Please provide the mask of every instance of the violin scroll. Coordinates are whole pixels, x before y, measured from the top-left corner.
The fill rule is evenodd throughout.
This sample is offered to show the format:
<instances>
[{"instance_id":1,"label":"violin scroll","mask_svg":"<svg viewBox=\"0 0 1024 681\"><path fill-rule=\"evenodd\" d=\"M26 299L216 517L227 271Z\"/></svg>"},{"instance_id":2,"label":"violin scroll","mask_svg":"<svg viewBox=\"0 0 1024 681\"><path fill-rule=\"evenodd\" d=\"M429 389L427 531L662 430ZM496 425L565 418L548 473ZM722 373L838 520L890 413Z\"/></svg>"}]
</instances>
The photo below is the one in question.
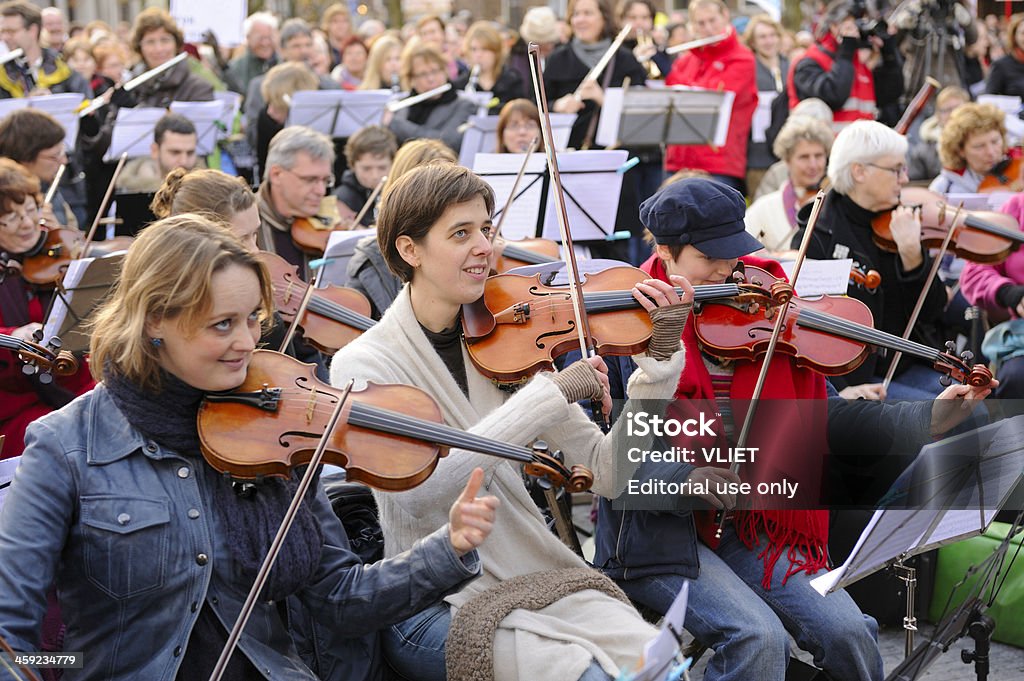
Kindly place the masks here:
<instances>
[{"instance_id":1,"label":"violin scroll","mask_svg":"<svg viewBox=\"0 0 1024 681\"><path fill-rule=\"evenodd\" d=\"M989 385L994 377L991 370L983 364L971 364L974 358L973 352L965 351L958 356L956 354L956 343L948 340L945 345L947 352L939 353L933 367L944 375L940 377L940 383L944 386L948 386L955 380L960 383L970 385L974 387L983 388Z\"/></svg>"},{"instance_id":2,"label":"violin scroll","mask_svg":"<svg viewBox=\"0 0 1024 681\"><path fill-rule=\"evenodd\" d=\"M70 352L61 350L61 340L56 337L51 338L46 346L39 343L42 338L42 330L37 330L34 335L36 342L24 340L4 334L0 334L0 347L13 351L24 364L21 371L26 375L37 375L40 382L47 385L52 382L53 374L60 376L65 376L77 373L79 366L78 361Z\"/></svg>"},{"instance_id":3,"label":"violin scroll","mask_svg":"<svg viewBox=\"0 0 1024 681\"><path fill-rule=\"evenodd\" d=\"M545 441L537 440L532 447L533 462L523 464L523 472L530 476L546 480L556 487L563 487L568 493L578 493L588 491L593 486L593 473L585 467L580 465L574 465L571 469L567 469L564 464L564 455L559 451L550 454Z\"/></svg>"}]
</instances>

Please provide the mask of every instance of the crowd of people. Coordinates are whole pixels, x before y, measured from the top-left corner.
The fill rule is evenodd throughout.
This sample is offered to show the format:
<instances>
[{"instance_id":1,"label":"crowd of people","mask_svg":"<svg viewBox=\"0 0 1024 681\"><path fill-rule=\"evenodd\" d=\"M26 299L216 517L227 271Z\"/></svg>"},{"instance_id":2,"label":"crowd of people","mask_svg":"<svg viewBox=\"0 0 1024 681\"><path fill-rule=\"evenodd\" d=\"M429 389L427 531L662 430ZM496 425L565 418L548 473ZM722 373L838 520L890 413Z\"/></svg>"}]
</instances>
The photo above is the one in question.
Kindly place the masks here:
<instances>
[{"instance_id":1,"label":"crowd of people","mask_svg":"<svg viewBox=\"0 0 1024 681\"><path fill-rule=\"evenodd\" d=\"M267 577L223 678L607 681L633 666L686 581L686 630L713 651L705 679L784 679L793 639L835 681L883 679L877 621L842 588L822 598L809 581L830 567L830 514L815 500L798 509L746 508L734 490L747 473L683 462L635 471L697 489L671 511L622 507L624 425L612 400L642 400L715 413L723 430L678 444L730 448L751 398L817 403L814 422L753 420L752 440L797 443L821 455L810 477L835 478L878 453L882 493L923 444L984 420L981 399L1024 396L1024 352L1014 323L1024 317L1024 256L939 255L922 237L927 210L900 202L910 182L942 195L975 195L994 182L1003 193L999 230L1016 235L1024 218L1022 162L1010 142L1005 109L975 101L980 94L1024 96L1024 17L976 19L956 3L946 28L960 36L955 79L943 83L923 119L900 129L916 72L908 60L919 25L903 14L879 25L858 0L817 3L799 32L765 14L741 15L720 0L697 0L668 16L651 0L570 0L563 18L547 6L530 8L517 27L459 15L415 17L401 26L355 15L341 2L323 8L315 23L256 11L243 22L244 45L191 44L167 10L145 8L130 25L70 24L59 10L13 0L0 4L0 41L19 54L0 65L0 99L21 99L73 92L85 97L74 144L57 118L33 106L0 117L0 335L0 458L21 457L0 512L0 642L17 651L82 651L84 666L68 679L209 679L256 577ZM732 94L724 144L626 146L631 162L619 170L614 234L576 244L592 268L608 260L640 268L627 295L650 334L626 356L561 356L553 372L530 367L503 381L475 357L468 318L479 314L494 275L532 246L497 234L508 200L458 159L473 117L494 116L496 153L545 152L539 85L549 112L573 116L566 155L601 149L597 133L609 88L685 86ZM700 291L728 283L780 279L804 242L808 259L853 261L846 295L860 301L880 339L904 336L941 353L947 340L970 341L964 309L983 309L993 329L984 346L997 371L991 383L942 385L934 361L879 349L844 367L816 366L788 353L765 357L727 354L702 336ZM366 473L352 461L376 398L367 383L415 386L409 405L388 405L394 439L376 454L400 461L428 427L395 411L424 407L477 446L527 452L538 439L593 475L596 550L589 562L547 526L562 502L536 498L518 463L456 445L408 485ZM240 423L236 447L253 452L308 440L311 453L335 402L353 401L328 447L352 478L375 486L371 516L383 556L363 554L340 508L338 473L319 469L295 512L308 460L263 465L255 476L216 468L201 418L209 403L296 420L264 443ZM68 372L34 367L23 349L41 341L54 299L66 294L57 275L37 274L39 261L79 257L84 233L96 234L95 256L126 246L109 292L79 325L89 344ZM294 94L314 90L389 91L394 105L344 139L289 122ZM196 124L170 103L212 101L232 92L242 101L227 142L203 157ZM122 109L163 108L147 154L118 165L104 160ZM357 311L306 285L323 265L328 234L371 229L354 243L341 280ZM558 302L519 303L492 314L491 327L563 315ZM300 318L303 311L358 330L354 340L320 342ZM278 350L309 365L278 387L263 349ZM714 540L703 530L702 512L730 511ZM544 276L558 276L551 256L533 255ZM536 45L543 83L534 83L529 45ZM273 568L260 569L271 546L281 551ZM274 536L286 518L291 528L281 543ZM870 507L867 494L841 490Z\"/></svg>"}]
</instances>

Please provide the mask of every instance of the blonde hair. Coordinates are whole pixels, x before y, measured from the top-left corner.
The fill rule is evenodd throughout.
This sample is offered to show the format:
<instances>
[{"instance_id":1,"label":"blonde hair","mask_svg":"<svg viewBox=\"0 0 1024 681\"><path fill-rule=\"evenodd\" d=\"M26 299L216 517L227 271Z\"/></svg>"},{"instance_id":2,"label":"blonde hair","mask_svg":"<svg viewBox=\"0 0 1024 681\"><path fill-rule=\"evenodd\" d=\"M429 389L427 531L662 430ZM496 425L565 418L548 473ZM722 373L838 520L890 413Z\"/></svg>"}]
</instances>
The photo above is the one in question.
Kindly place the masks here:
<instances>
[{"instance_id":1,"label":"blonde hair","mask_svg":"<svg viewBox=\"0 0 1024 681\"><path fill-rule=\"evenodd\" d=\"M763 13L751 17L742 35L742 41L751 51L756 53L754 45L754 32L759 25L767 25L774 29L781 40L784 34L784 30L779 22L774 20L769 14Z\"/></svg>"},{"instance_id":2,"label":"blonde hair","mask_svg":"<svg viewBox=\"0 0 1024 681\"><path fill-rule=\"evenodd\" d=\"M297 91L304 91L317 90L319 86L319 80L317 76L306 64L297 62L285 62L275 66L268 71L261 85L260 91L267 105L280 109L290 109L287 99Z\"/></svg>"},{"instance_id":3,"label":"blonde hair","mask_svg":"<svg viewBox=\"0 0 1024 681\"><path fill-rule=\"evenodd\" d=\"M494 27L492 23L487 21L477 21L468 28L464 37L463 46L464 53L468 55L471 49L471 41L478 41L483 48L495 54L495 62L490 76L496 80L501 73L506 57L506 50L500 34Z\"/></svg>"},{"instance_id":4,"label":"blonde hair","mask_svg":"<svg viewBox=\"0 0 1024 681\"><path fill-rule=\"evenodd\" d=\"M402 54L400 69L403 89L410 89L413 77L413 62L418 59L423 61L432 63L445 72L447 78L447 62L441 53L435 48L420 41L411 41L406 47Z\"/></svg>"},{"instance_id":5,"label":"blonde hair","mask_svg":"<svg viewBox=\"0 0 1024 681\"><path fill-rule=\"evenodd\" d=\"M398 50L401 54L402 42L393 35L383 35L374 40L368 54L367 65L363 80L358 89L385 89L391 87L391 82L383 82L382 75L383 65L392 50Z\"/></svg>"},{"instance_id":6,"label":"blonde hair","mask_svg":"<svg viewBox=\"0 0 1024 681\"><path fill-rule=\"evenodd\" d=\"M975 134L983 134L996 130L1000 132L1005 147L1006 130L1004 114L994 105L987 104L967 103L955 109L941 132L938 145L940 160L944 168L959 171L966 167L966 161L963 155L963 149L969 137Z\"/></svg>"},{"instance_id":7,"label":"blonde hair","mask_svg":"<svg viewBox=\"0 0 1024 681\"><path fill-rule=\"evenodd\" d=\"M167 175L162 185L155 195L150 207L156 217L161 218L184 213L198 213L228 222L237 214L248 209L256 203L255 195L242 178L229 175L219 170L211 169L192 169L176 168Z\"/></svg>"},{"instance_id":8,"label":"blonde hair","mask_svg":"<svg viewBox=\"0 0 1024 681\"><path fill-rule=\"evenodd\" d=\"M400 147L394 158L385 186L382 191L384 193L403 175L415 168L433 161L446 161L452 163L457 163L457 158L451 149L438 139L421 138L409 142Z\"/></svg>"},{"instance_id":9,"label":"blonde hair","mask_svg":"<svg viewBox=\"0 0 1024 681\"><path fill-rule=\"evenodd\" d=\"M835 138L831 126L824 122L812 117L799 115L789 117L778 134L772 146L772 151L780 159L788 163L799 141L805 141L820 144L824 149L827 157Z\"/></svg>"},{"instance_id":10,"label":"blonde hair","mask_svg":"<svg viewBox=\"0 0 1024 681\"><path fill-rule=\"evenodd\" d=\"M224 226L195 214L185 214L160 220L143 229L129 249L119 278L110 297L97 312L89 325L91 334L90 353L91 372L98 381L106 374L114 373L151 392L161 391L160 368L157 350L146 334L146 323L173 319L188 336L197 331L211 310L213 297L212 277L232 264L251 268L258 276L261 292L261 323L266 323L273 308L270 275L260 261Z\"/></svg>"}]
</instances>

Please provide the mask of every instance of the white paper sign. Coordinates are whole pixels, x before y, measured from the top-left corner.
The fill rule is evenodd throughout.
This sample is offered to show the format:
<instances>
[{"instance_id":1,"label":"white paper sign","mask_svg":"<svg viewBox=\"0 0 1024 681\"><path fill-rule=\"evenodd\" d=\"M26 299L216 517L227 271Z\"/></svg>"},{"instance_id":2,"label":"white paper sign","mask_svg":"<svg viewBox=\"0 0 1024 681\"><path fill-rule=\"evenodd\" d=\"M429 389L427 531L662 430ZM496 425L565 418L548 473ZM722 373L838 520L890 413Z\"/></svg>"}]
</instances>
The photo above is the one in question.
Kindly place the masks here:
<instances>
[{"instance_id":1,"label":"white paper sign","mask_svg":"<svg viewBox=\"0 0 1024 681\"><path fill-rule=\"evenodd\" d=\"M752 141L756 143L762 143L766 142L766 132L771 123L771 112L772 104L778 95L778 91L758 91L758 103L752 118L752 125L751 129Z\"/></svg>"},{"instance_id":2,"label":"white paper sign","mask_svg":"<svg viewBox=\"0 0 1024 681\"><path fill-rule=\"evenodd\" d=\"M806 258L800 271L796 286L796 292L799 297L807 297L823 295L843 295L847 293L850 275L853 263L852 259L817 260ZM795 261L785 261L781 264L787 276L791 279Z\"/></svg>"},{"instance_id":3,"label":"white paper sign","mask_svg":"<svg viewBox=\"0 0 1024 681\"><path fill-rule=\"evenodd\" d=\"M221 46L234 46L243 44L245 40L242 30L243 23L248 14L247 0L217 0L213 3L209 0L170 0L170 13L184 33L186 42L202 43L204 31L213 30Z\"/></svg>"}]
</instances>

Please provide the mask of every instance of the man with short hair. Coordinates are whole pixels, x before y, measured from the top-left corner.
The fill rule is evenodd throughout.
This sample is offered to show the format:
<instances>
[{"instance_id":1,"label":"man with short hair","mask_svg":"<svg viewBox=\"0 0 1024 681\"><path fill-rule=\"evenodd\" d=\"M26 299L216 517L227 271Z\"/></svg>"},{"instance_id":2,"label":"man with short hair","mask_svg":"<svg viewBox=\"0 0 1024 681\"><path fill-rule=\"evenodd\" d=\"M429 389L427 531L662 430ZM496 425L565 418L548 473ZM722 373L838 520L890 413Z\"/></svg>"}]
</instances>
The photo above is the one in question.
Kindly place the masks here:
<instances>
[{"instance_id":1,"label":"man with short hair","mask_svg":"<svg viewBox=\"0 0 1024 681\"><path fill-rule=\"evenodd\" d=\"M309 24L301 19L293 18L285 21L281 28L280 39L281 44L280 55L282 62L300 62L310 66L313 54L313 31ZM256 144L255 135L260 112L266 104L261 92L261 86L266 74L255 77L250 81L244 104L246 133L250 142L255 148ZM319 89L340 89L340 85L328 76L319 77Z\"/></svg>"},{"instance_id":2,"label":"man with short hair","mask_svg":"<svg viewBox=\"0 0 1024 681\"><path fill-rule=\"evenodd\" d=\"M268 12L261 11L251 14L242 25L246 41L246 48L243 54L231 60L227 72L229 87L240 94L246 94L253 79L264 74L280 61L277 51L278 19Z\"/></svg>"},{"instance_id":3,"label":"man with short hair","mask_svg":"<svg viewBox=\"0 0 1024 681\"><path fill-rule=\"evenodd\" d=\"M725 39L713 44L692 49L678 58L666 78L666 84L694 86L714 90L728 90L735 93L725 146L719 147L704 145L683 146L673 145L667 149L665 163L668 173L674 173L683 169L705 170L714 179L745 193L745 183L749 134L758 98L756 85L754 56L738 39L735 29L731 25L729 11L720 0L691 0L689 7L690 28L694 38L705 38L725 34Z\"/></svg>"},{"instance_id":4,"label":"man with short hair","mask_svg":"<svg viewBox=\"0 0 1024 681\"><path fill-rule=\"evenodd\" d=\"M58 7L48 7L41 10L42 29L46 31L48 38L48 47L58 52L62 51L64 45L68 38L67 29L67 24L63 13Z\"/></svg>"},{"instance_id":5,"label":"man with short hair","mask_svg":"<svg viewBox=\"0 0 1024 681\"><path fill-rule=\"evenodd\" d=\"M150 156L135 158L128 162L119 178L116 189L120 193L154 193L159 189L167 175L176 168L193 169L197 164L197 132L193 122L179 114L168 113L159 120L154 130L154 139L150 149Z\"/></svg>"},{"instance_id":6,"label":"man with short hair","mask_svg":"<svg viewBox=\"0 0 1024 681\"><path fill-rule=\"evenodd\" d=\"M40 44L40 33L42 29L42 15L38 7L23 0L11 0L0 5L0 37L12 50L21 48L23 57L8 62L0 71L0 99L73 92L77 92L92 98L92 89L82 76L72 70L53 48L43 48Z\"/></svg>"},{"instance_id":7,"label":"man with short hair","mask_svg":"<svg viewBox=\"0 0 1024 681\"><path fill-rule=\"evenodd\" d=\"M342 176L340 183L334 194L340 203L339 209L344 213L351 211L353 219L364 206L375 189L386 177L389 172L397 150L397 141L393 133L385 127L373 125L364 127L349 138L345 147L345 155L349 166ZM369 227L375 224L375 210L371 206L361 218L360 226Z\"/></svg>"},{"instance_id":8,"label":"man with short hair","mask_svg":"<svg viewBox=\"0 0 1024 681\"><path fill-rule=\"evenodd\" d=\"M327 193L333 188L335 180L333 170L335 155L333 142L325 135L305 126L289 126L274 136L269 147L264 180L258 191L258 205L261 221L260 248L276 253L298 267L306 268L309 258L292 241L291 228L296 219L316 219L321 212L321 204L327 201L327 208L336 208L336 199Z\"/></svg>"}]
</instances>

